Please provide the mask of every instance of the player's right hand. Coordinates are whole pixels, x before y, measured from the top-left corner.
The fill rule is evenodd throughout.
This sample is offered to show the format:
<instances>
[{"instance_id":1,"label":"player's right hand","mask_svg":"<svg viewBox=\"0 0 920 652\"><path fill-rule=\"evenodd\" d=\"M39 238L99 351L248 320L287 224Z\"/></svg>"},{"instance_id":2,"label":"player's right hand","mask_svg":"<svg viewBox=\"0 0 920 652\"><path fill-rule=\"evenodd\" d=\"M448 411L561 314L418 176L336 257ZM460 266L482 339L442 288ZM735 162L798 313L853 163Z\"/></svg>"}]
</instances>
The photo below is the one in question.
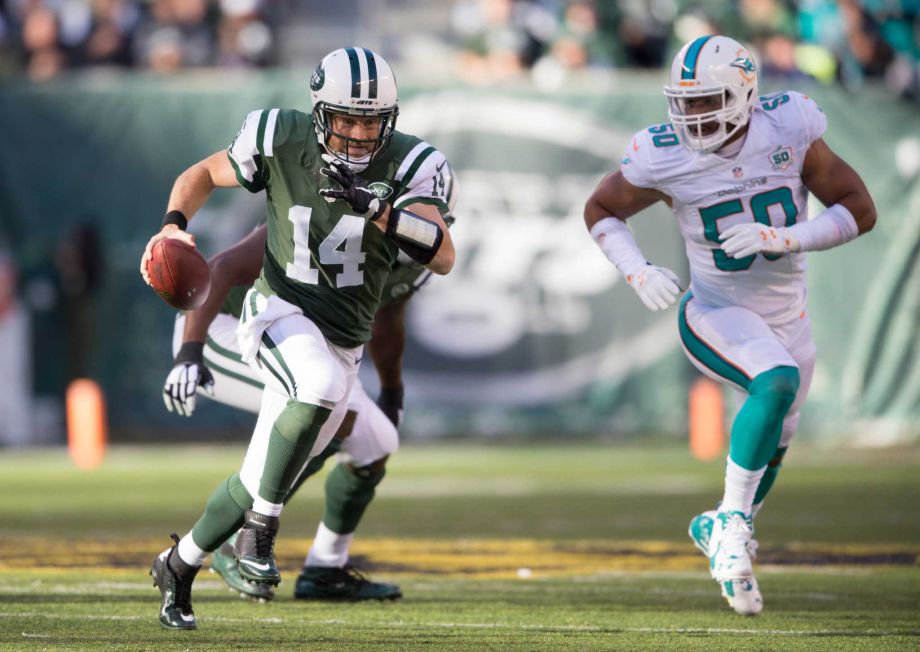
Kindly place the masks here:
<instances>
[{"instance_id":1,"label":"player's right hand","mask_svg":"<svg viewBox=\"0 0 920 652\"><path fill-rule=\"evenodd\" d=\"M175 412L183 416L191 416L195 410L197 388L201 386L213 397L214 378L210 371L205 365L203 358L203 343L197 342L186 342L181 347L175 359L175 365L169 374L164 385L163 398L166 408L171 412Z\"/></svg>"},{"instance_id":2,"label":"player's right hand","mask_svg":"<svg viewBox=\"0 0 920 652\"><path fill-rule=\"evenodd\" d=\"M627 278L627 282L634 289L645 306L651 311L663 310L674 304L682 291L680 278L672 271L664 267L649 264Z\"/></svg>"},{"instance_id":3,"label":"player's right hand","mask_svg":"<svg viewBox=\"0 0 920 652\"><path fill-rule=\"evenodd\" d=\"M195 248L195 240L194 235L182 230L175 224L167 224L156 234L148 241L140 262L140 272L143 279L147 285L150 285L150 279L147 270L147 266L152 256L152 249L157 242L166 238L176 238L185 242Z\"/></svg>"}]
</instances>

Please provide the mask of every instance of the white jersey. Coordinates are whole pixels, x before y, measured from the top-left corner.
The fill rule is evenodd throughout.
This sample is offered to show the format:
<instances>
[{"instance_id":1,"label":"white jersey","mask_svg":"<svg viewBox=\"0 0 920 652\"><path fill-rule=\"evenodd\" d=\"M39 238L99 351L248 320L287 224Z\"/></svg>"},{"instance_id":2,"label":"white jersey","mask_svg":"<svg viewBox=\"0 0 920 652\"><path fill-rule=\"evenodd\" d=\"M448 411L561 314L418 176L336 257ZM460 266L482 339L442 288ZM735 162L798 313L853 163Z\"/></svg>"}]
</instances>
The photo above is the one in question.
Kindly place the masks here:
<instances>
[{"instance_id":1,"label":"white jersey","mask_svg":"<svg viewBox=\"0 0 920 652\"><path fill-rule=\"evenodd\" d=\"M813 100L797 92L789 91L761 97L753 112L743 146L734 158L724 158L715 153L704 154L681 146L669 123L639 131L634 137L621 164L621 173L634 186L655 189L669 196L684 240L690 265L692 293L702 302L714 306L742 306L759 314L769 322L780 323L801 314L806 298L805 254L791 254L779 257L760 254L738 259L728 258L720 248L719 233L736 224L755 221L776 226L788 226L807 220L807 189L800 178L807 148L826 130L827 119Z\"/></svg>"}]
</instances>

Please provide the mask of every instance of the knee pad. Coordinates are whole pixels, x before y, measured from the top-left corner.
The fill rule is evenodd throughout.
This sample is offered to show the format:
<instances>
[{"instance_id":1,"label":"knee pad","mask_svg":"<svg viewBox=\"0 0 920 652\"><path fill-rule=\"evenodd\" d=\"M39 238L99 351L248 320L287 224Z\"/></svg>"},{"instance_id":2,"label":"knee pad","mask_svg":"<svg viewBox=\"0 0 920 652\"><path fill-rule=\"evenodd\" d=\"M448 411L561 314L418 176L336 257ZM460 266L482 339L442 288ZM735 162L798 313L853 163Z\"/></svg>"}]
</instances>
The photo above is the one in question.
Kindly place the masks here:
<instances>
[{"instance_id":1,"label":"knee pad","mask_svg":"<svg viewBox=\"0 0 920 652\"><path fill-rule=\"evenodd\" d=\"M756 376L750 383L749 392L752 396L771 396L789 403L787 407L791 405L795 398L800 384L800 376L797 368L789 366L782 366L771 369Z\"/></svg>"}]
</instances>

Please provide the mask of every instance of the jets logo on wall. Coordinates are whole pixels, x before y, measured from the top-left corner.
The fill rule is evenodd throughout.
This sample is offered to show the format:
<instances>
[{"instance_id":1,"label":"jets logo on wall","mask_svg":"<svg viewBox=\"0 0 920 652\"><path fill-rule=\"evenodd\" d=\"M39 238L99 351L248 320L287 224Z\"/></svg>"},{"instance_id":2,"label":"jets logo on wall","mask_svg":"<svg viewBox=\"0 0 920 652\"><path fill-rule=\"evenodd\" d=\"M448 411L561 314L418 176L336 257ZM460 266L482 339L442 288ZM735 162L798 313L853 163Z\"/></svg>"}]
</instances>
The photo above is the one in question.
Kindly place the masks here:
<instances>
[{"instance_id":1,"label":"jets logo on wall","mask_svg":"<svg viewBox=\"0 0 920 652\"><path fill-rule=\"evenodd\" d=\"M584 202L604 175L617 165L611 153L622 152L629 143L632 127L586 112L573 117L572 109L564 104L473 93L424 95L402 104L399 120L447 155L456 180L456 223L449 228L457 251L457 264L449 276L437 277L413 298L407 318L409 335L405 361L406 378L419 400L445 405L485 402L504 407L553 404L580 396L597 383L615 384L672 353L679 356L679 344L672 318L625 307L636 301L632 291L586 232L583 217ZM667 205L659 204L637 221L636 230L648 258L681 269L684 247ZM426 195L440 189L434 166L427 172ZM567 124L566 130L545 129L545 124Z\"/></svg>"}]
</instances>

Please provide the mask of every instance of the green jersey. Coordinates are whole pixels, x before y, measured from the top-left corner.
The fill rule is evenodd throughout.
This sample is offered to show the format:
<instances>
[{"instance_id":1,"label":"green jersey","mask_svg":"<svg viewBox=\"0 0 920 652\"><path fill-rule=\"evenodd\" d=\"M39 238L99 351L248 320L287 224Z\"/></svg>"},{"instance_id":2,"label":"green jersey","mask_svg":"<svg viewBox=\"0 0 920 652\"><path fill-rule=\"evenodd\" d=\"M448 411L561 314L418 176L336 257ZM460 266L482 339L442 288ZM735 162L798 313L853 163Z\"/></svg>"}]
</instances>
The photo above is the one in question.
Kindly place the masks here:
<instances>
[{"instance_id":1,"label":"green jersey","mask_svg":"<svg viewBox=\"0 0 920 652\"><path fill-rule=\"evenodd\" d=\"M416 291L430 278L431 272L422 266L414 262L404 263L400 260L388 276L381 295L380 308L394 300ZM240 317L244 300L250 286L239 285L231 289L220 309L220 313L228 314L236 318Z\"/></svg>"},{"instance_id":2,"label":"green jersey","mask_svg":"<svg viewBox=\"0 0 920 652\"><path fill-rule=\"evenodd\" d=\"M375 225L367 223L363 217L352 215L350 207L343 201L329 202L319 194L319 189L338 186L319 173L326 166L315 133L312 116L295 110L274 109L250 112L228 151L240 185L252 192L266 191L268 232L262 271L254 286L264 295L275 295L301 309L333 344L350 348L370 340L373 317L379 305L385 284L397 261L398 249ZM399 209L418 202L435 205L446 218L453 184L450 169L444 156L428 143L414 137L395 131L388 145L361 174L375 193Z\"/></svg>"}]
</instances>

